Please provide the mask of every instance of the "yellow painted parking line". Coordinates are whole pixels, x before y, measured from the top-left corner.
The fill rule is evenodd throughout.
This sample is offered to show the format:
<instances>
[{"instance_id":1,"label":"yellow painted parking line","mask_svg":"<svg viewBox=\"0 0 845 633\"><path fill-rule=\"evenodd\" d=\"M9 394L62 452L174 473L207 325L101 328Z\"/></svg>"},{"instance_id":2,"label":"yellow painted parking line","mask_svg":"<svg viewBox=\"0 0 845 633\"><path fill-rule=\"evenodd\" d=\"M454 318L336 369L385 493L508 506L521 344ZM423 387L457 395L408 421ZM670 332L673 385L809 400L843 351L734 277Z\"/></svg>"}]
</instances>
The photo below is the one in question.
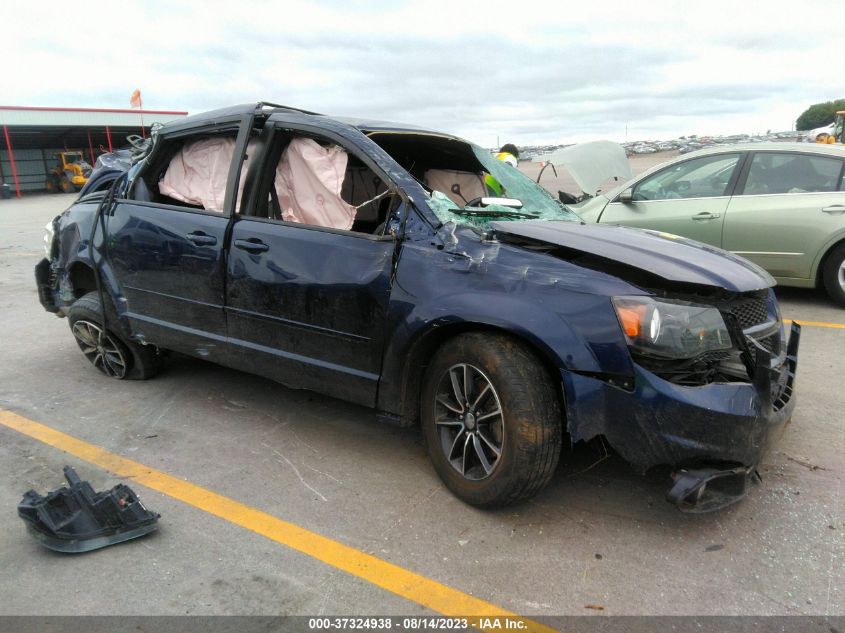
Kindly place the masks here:
<instances>
[{"instance_id":1,"label":"yellow painted parking line","mask_svg":"<svg viewBox=\"0 0 845 633\"><path fill-rule=\"evenodd\" d=\"M124 477L293 549L446 616L469 618L470 625L483 630L506 629L506 620L522 631L551 631L555 630L416 573L206 489L122 456L6 410L0 409L0 424L118 475ZM482 618L490 618L490 622L482 622Z\"/></svg>"},{"instance_id":2,"label":"yellow painted parking line","mask_svg":"<svg viewBox=\"0 0 845 633\"><path fill-rule=\"evenodd\" d=\"M791 320L787 319L783 322L788 323L794 322L803 326L820 327L824 328L845 329L845 324L839 323L834 323L813 321L809 321L801 319L797 319Z\"/></svg>"}]
</instances>

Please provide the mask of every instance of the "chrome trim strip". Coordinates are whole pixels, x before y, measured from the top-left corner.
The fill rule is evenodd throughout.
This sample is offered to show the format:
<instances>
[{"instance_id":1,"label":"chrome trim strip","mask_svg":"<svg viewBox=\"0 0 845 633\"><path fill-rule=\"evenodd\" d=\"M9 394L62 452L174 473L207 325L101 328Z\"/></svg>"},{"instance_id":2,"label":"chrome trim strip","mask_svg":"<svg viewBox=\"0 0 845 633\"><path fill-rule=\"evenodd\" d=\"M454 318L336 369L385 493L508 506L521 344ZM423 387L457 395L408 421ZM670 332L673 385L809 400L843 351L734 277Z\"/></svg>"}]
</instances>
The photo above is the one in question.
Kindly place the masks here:
<instances>
[{"instance_id":1,"label":"chrome trim strip","mask_svg":"<svg viewBox=\"0 0 845 633\"><path fill-rule=\"evenodd\" d=\"M814 192L791 192L777 193L755 194L734 193L733 198L754 198L780 196L791 196L830 195L834 195L838 194L842 196L844 191L818 191Z\"/></svg>"},{"instance_id":2,"label":"chrome trim strip","mask_svg":"<svg viewBox=\"0 0 845 633\"><path fill-rule=\"evenodd\" d=\"M623 203L615 199L607 204L618 204L627 206L633 204L655 203L660 202L672 202L676 203L682 201L707 200L715 200L730 199L732 196L711 196L707 197L681 198L668 198L657 200L639 200L628 203Z\"/></svg>"},{"instance_id":3,"label":"chrome trim strip","mask_svg":"<svg viewBox=\"0 0 845 633\"><path fill-rule=\"evenodd\" d=\"M804 256L804 253L786 252L758 251L729 251L735 254L742 256L750 255L775 256L782 256L797 257Z\"/></svg>"}]
</instances>

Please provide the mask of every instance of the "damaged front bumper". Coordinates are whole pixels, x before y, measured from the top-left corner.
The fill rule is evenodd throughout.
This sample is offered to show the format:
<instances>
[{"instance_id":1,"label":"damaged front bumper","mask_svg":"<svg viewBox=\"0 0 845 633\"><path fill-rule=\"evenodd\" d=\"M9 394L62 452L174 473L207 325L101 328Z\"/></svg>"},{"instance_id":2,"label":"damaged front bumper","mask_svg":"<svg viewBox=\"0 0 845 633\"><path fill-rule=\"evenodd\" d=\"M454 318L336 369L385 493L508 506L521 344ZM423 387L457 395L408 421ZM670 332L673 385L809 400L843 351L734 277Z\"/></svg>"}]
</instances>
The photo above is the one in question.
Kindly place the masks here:
<instances>
[{"instance_id":1,"label":"damaged front bumper","mask_svg":"<svg viewBox=\"0 0 845 633\"><path fill-rule=\"evenodd\" d=\"M696 513L703 513L723 508L742 499L747 492L749 482L754 475L759 476L754 467L739 467L724 469L713 467L704 467L700 468L684 468L672 474L674 484L667 493L666 498L683 512Z\"/></svg>"},{"instance_id":2,"label":"damaged front bumper","mask_svg":"<svg viewBox=\"0 0 845 633\"><path fill-rule=\"evenodd\" d=\"M753 382L714 383L700 386L684 386L671 383L635 364L632 392L595 377L562 371L567 401L567 424L574 442L603 434L618 453L642 473L659 464L675 468L675 486L670 490L669 499L684 511L712 511L738 501L746 494L749 480L767 449L790 419L795 406L794 387L801 327L793 322L786 355L774 360L758 349L758 367Z\"/></svg>"}]
</instances>

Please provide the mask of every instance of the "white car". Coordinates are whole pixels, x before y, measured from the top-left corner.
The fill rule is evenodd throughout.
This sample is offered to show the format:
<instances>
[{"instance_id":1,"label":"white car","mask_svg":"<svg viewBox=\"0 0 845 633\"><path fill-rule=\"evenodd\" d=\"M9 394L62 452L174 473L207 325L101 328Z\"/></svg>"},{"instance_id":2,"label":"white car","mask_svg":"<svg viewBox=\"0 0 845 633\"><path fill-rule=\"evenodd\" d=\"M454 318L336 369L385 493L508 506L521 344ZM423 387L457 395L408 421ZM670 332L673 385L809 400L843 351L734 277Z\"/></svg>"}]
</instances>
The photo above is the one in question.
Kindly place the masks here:
<instances>
[{"instance_id":1,"label":"white car","mask_svg":"<svg viewBox=\"0 0 845 633\"><path fill-rule=\"evenodd\" d=\"M821 127L816 128L806 133L805 138L806 142L815 142L818 135L823 133L829 135L833 134L834 130L834 123L830 123L829 125Z\"/></svg>"}]
</instances>

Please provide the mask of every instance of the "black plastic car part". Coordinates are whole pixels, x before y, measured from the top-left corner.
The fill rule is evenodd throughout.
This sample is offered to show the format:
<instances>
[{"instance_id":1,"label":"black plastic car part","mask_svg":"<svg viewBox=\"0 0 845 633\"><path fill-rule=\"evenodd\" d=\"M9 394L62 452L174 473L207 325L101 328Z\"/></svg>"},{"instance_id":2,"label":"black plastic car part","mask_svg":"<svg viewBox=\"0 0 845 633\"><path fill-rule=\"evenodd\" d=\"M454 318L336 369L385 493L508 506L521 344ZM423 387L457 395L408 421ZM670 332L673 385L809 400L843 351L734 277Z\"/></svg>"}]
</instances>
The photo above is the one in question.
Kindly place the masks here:
<instances>
[{"instance_id":1,"label":"black plastic car part","mask_svg":"<svg viewBox=\"0 0 845 633\"><path fill-rule=\"evenodd\" d=\"M682 469L673 474L674 484L667 494L667 500L676 505L681 511L689 513L705 513L723 508L742 499L746 495L749 480L756 472L753 468L737 467L726 469L703 467L695 469Z\"/></svg>"},{"instance_id":2,"label":"black plastic car part","mask_svg":"<svg viewBox=\"0 0 845 633\"><path fill-rule=\"evenodd\" d=\"M18 514L25 521L28 530L40 544L50 549L70 553L86 552L142 536L155 530L160 515L147 510L133 491L126 485L120 484L108 491L96 493L87 481L81 481L72 467L66 465L63 472L70 487L62 487L43 496L32 490L26 492L18 506Z\"/></svg>"}]
</instances>

